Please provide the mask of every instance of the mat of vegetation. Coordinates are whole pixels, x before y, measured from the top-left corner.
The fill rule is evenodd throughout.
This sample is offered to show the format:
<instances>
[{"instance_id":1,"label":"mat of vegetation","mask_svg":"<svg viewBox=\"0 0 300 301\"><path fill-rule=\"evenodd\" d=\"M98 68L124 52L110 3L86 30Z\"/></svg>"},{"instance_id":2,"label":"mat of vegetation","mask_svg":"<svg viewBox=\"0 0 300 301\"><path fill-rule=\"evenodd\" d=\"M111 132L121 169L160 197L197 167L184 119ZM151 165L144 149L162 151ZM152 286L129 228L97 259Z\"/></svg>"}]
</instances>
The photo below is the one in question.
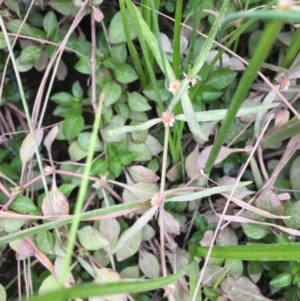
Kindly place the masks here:
<instances>
[{"instance_id":1,"label":"mat of vegetation","mask_svg":"<svg viewBox=\"0 0 300 301\"><path fill-rule=\"evenodd\" d=\"M300 1L222 0L118 0L42 0L34 1L0 0L0 175L0 301L12 300L51 301L57 300L122 301L128 300L213 301L300 300L300 94Z\"/></svg>"}]
</instances>

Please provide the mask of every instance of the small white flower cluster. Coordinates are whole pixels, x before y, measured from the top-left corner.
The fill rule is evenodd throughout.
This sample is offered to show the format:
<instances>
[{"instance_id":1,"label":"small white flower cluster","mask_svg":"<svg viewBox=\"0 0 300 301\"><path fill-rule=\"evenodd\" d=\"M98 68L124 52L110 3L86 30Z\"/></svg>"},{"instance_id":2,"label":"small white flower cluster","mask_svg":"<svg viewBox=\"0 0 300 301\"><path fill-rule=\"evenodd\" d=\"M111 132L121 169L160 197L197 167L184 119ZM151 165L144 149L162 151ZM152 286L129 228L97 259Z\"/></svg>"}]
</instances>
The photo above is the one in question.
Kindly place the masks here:
<instances>
[{"instance_id":1,"label":"small white flower cluster","mask_svg":"<svg viewBox=\"0 0 300 301\"><path fill-rule=\"evenodd\" d=\"M288 78L284 73L280 73L275 79L279 85L280 87L280 89L284 90L288 89L288 88L290 84L290 82Z\"/></svg>"},{"instance_id":2,"label":"small white flower cluster","mask_svg":"<svg viewBox=\"0 0 300 301\"><path fill-rule=\"evenodd\" d=\"M175 121L175 117L172 111L170 110L168 110L162 113L162 121L166 128L167 126L171 127L173 126Z\"/></svg>"},{"instance_id":3,"label":"small white flower cluster","mask_svg":"<svg viewBox=\"0 0 300 301\"><path fill-rule=\"evenodd\" d=\"M178 91L180 87L181 83L181 81L179 80L174 80L172 81L171 81L168 88L169 92L171 92L174 96ZM184 73L183 73L185 77L190 83L193 87L197 84L197 80L194 76L188 75Z\"/></svg>"},{"instance_id":4,"label":"small white flower cluster","mask_svg":"<svg viewBox=\"0 0 300 301\"><path fill-rule=\"evenodd\" d=\"M155 193L157 194L153 194L155 195L152 197L150 202L152 206L161 206L163 205L165 200L163 200L165 199L161 197L159 193Z\"/></svg>"}]
</instances>

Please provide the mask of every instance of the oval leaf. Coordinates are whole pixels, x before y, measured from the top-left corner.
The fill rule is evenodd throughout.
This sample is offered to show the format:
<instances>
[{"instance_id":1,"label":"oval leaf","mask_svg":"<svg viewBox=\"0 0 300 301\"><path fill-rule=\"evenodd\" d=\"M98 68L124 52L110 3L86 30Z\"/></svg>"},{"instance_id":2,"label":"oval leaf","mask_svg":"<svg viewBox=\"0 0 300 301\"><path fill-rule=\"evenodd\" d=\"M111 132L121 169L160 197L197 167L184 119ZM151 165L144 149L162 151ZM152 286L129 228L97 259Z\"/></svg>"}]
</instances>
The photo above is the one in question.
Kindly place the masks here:
<instances>
[{"instance_id":1,"label":"oval leaf","mask_svg":"<svg viewBox=\"0 0 300 301\"><path fill-rule=\"evenodd\" d=\"M77 116L72 115L68 115L63 122L62 126L62 130L65 136L68 140L71 140L78 136L79 133L83 130L84 126L84 118L80 115L75 115Z\"/></svg>"},{"instance_id":2,"label":"oval leaf","mask_svg":"<svg viewBox=\"0 0 300 301\"><path fill-rule=\"evenodd\" d=\"M144 97L140 94L136 92L131 92L133 93L128 93L128 99L129 107L133 110L139 112L143 112L151 109L151 107L148 103L145 97Z\"/></svg>"},{"instance_id":3,"label":"oval leaf","mask_svg":"<svg viewBox=\"0 0 300 301\"><path fill-rule=\"evenodd\" d=\"M126 37L124 29L124 26L122 18L121 11L118 11L114 16L111 21L109 28L108 35L110 43L115 44L126 42ZM126 11L126 16L127 18L129 31L131 39L133 39L137 37L134 25L130 14L127 9Z\"/></svg>"},{"instance_id":4,"label":"oval leaf","mask_svg":"<svg viewBox=\"0 0 300 301\"><path fill-rule=\"evenodd\" d=\"M78 231L78 237L81 244L85 249L90 250L98 250L108 245L109 245L109 241L97 230L91 226L85 226Z\"/></svg>"},{"instance_id":5,"label":"oval leaf","mask_svg":"<svg viewBox=\"0 0 300 301\"><path fill-rule=\"evenodd\" d=\"M130 65L126 64L120 64L114 71L116 78L120 83L127 84L132 82L138 79L137 73L135 71Z\"/></svg>"},{"instance_id":6,"label":"oval leaf","mask_svg":"<svg viewBox=\"0 0 300 301\"><path fill-rule=\"evenodd\" d=\"M140 250L139 255L139 265L141 270L147 278L158 278L159 276L159 264L157 258L152 254L146 251Z\"/></svg>"},{"instance_id":7,"label":"oval leaf","mask_svg":"<svg viewBox=\"0 0 300 301\"><path fill-rule=\"evenodd\" d=\"M34 141L34 139L30 132L23 141L20 150L20 156L23 166L32 158L35 152ZM34 133L37 145L38 146L39 146L43 138L44 131L42 130L44 129L39 129L34 132Z\"/></svg>"}]
</instances>

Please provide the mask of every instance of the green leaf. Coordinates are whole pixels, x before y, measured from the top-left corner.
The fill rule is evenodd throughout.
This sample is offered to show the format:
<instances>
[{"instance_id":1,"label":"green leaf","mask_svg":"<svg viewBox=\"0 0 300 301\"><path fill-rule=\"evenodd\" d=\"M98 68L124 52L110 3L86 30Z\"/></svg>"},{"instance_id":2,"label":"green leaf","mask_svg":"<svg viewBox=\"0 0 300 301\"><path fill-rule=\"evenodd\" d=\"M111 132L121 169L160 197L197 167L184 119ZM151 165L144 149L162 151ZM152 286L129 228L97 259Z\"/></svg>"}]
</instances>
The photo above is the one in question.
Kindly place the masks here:
<instances>
[{"instance_id":1,"label":"green leaf","mask_svg":"<svg viewBox=\"0 0 300 301\"><path fill-rule=\"evenodd\" d=\"M83 150L88 151L89 151L90 147L91 137L92 139L92 133L90 132L83 132L79 134L77 140L78 144ZM95 148L95 152L99 152L103 150L103 145L99 138L97 136Z\"/></svg>"},{"instance_id":2,"label":"green leaf","mask_svg":"<svg viewBox=\"0 0 300 301\"><path fill-rule=\"evenodd\" d=\"M91 43L87 41L79 40L71 36L67 44L67 47L72 49L80 53L82 56L89 57L89 56L91 52Z\"/></svg>"},{"instance_id":3,"label":"green leaf","mask_svg":"<svg viewBox=\"0 0 300 301\"><path fill-rule=\"evenodd\" d=\"M29 62L38 60L41 55L42 49L38 47L33 45L29 46L28 46L22 50L20 58L20 62L23 64L29 63Z\"/></svg>"},{"instance_id":4,"label":"green leaf","mask_svg":"<svg viewBox=\"0 0 300 301\"><path fill-rule=\"evenodd\" d=\"M112 44L111 51L111 57L115 63L120 64L125 63L127 58L127 52L126 43L119 43L121 44L113 45Z\"/></svg>"},{"instance_id":5,"label":"green leaf","mask_svg":"<svg viewBox=\"0 0 300 301\"><path fill-rule=\"evenodd\" d=\"M10 206L10 209L23 214L29 213L29 212L37 209L33 202L29 197L23 196L19 195L21 196L17 196L16 198Z\"/></svg>"},{"instance_id":6,"label":"green leaf","mask_svg":"<svg viewBox=\"0 0 300 301\"><path fill-rule=\"evenodd\" d=\"M6 25L7 30L13 32L13 33L17 33L19 30L23 21L18 19L13 20L9 21ZM26 35L30 35L31 33L31 29L25 22L25 25L24 23L20 32L22 34Z\"/></svg>"},{"instance_id":7,"label":"green leaf","mask_svg":"<svg viewBox=\"0 0 300 301\"><path fill-rule=\"evenodd\" d=\"M45 38L46 40L46 37L45 33L41 30L37 28L30 28L30 32L29 36L40 39L44 40Z\"/></svg>"},{"instance_id":8,"label":"green leaf","mask_svg":"<svg viewBox=\"0 0 300 301\"><path fill-rule=\"evenodd\" d=\"M79 72L84 74L88 74L88 76L91 72L89 63L90 61L90 57L88 56L82 56L79 61L75 64L74 68Z\"/></svg>"},{"instance_id":9,"label":"green leaf","mask_svg":"<svg viewBox=\"0 0 300 301\"><path fill-rule=\"evenodd\" d=\"M205 86L214 88L219 90L223 89L229 85L233 82L237 74L237 73L229 69L227 69L223 68L225 69L220 69L213 72L209 74L208 78L205 81L203 85Z\"/></svg>"},{"instance_id":10,"label":"green leaf","mask_svg":"<svg viewBox=\"0 0 300 301\"><path fill-rule=\"evenodd\" d=\"M70 145L68 149L68 152L70 156L72 161L79 161L84 158L88 155L88 152L81 149L77 142L78 141L73 141Z\"/></svg>"},{"instance_id":11,"label":"green leaf","mask_svg":"<svg viewBox=\"0 0 300 301\"><path fill-rule=\"evenodd\" d=\"M137 155L135 159L137 161L149 161L152 159L152 155L149 148L148 147L145 143L135 143L131 141L131 142L128 143L128 151L131 151L136 153Z\"/></svg>"},{"instance_id":12,"label":"green leaf","mask_svg":"<svg viewBox=\"0 0 300 301\"><path fill-rule=\"evenodd\" d=\"M79 82L80 81L76 81L72 86L72 93L75 98L79 100L81 100L83 97L83 90Z\"/></svg>"},{"instance_id":13,"label":"green leaf","mask_svg":"<svg viewBox=\"0 0 300 301\"><path fill-rule=\"evenodd\" d=\"M125 84L130 83L138 79L137 73L135 71L130 65L126 64L120 64L114 72L116 79L121 83Z\"/></svg>"},{"instance_id":14,"label":"green leaf","mask_svg":"<svg viewBox=\"0 0 300 301\"><path fill-rule=\"evenodd\" d=\"M153 206L147 211L134 223L132 227L126 230L121 236L119 240L116 245L112 248L109 254L110 255L114 254L115 253L127 244L134 235L141 231L141 230L149 221L155 214L157 212L158 208L157 206Z\"/></svg>"},{"instance_id":15,"label":"green leaf","mask_svg":"<svg viewBox=\"0 0 300 301\"><path fill-rule=\"evenodd\" d=\"M2 163L5 158L10 154L10 151L7 149L1 149L0 152L0 163Z\"/></svg>"},{"instance_id":16,"label":"green leaf","mask_svg":"<svg viewBox=\"0 0 300 301\"><path fill-rule=\"evenodd\" d=\"M14 232L18 230L25 224L25 220L18 219L0 218L0 230L1 228L4 230L9 233ZM8 212L7 210L6 212ZM12 211L11 213L13 213Z\"/></svg>"},{"instance_id":17,"label":"green leaf","mask_svg":"<svg viewBox=\"0 0 300 301\"><path fill-rule=\"evenodd\" d=\"M52 234L48 231L44 231L37 234L36 239L37 246L45 253L49 254L53 254L54 242Z\"/></svg>"},{"instance_id":18,"label":"green leaf","mask_svg":"<svg viewBox=\"0 0 300 301\"><path fill-rule=\"evenodd\" d=\"M201 96L204 101L211 101L216 99L222 95L224 93L218 89L211 87L206 86L202 86L200 90L201 90L200 93Z\"/></svg>"},{"instance_id":19,"label":"green leaf","mask_svg":"<svg viewBox=\"0 0 300 301\"><path fill-rule=\"evenodd\" d=\"M4 35L1 31L0 33L0 49L2 49L6 48L7 45L6 42ZM11 37L10 40L12 40Z\"/></svg>"},{"instance_id":20,"label":"green leaf","mask_svg":"<svg viewBox=\"0 0 300 301\"><path fill-rule=\"evenodd\" d=\"M157 259L154 255L149 252L141 250L139 252L139 266L141 270L144 274L147 277L151 279L152 278L157 278L159 275L159 271L160 269L159 264Z\"/></svg>"},{"instance_id":21,"label":"green leaf","mask_svg":"<svg viewBox=\"0 0 300 301\"><path fill-rule=\"evenodd\" d=\"M295 190L293 193L296 199L299 200L300 198L300 193L298 192L297 191L299 189L300 185L300 156L297 156L293 161L290 170L289 177L292 189Z\"/></svg>"},{"instance_id":22,"label":"green leaf","mask_svg":"<svg viewBox=\"0 0 300 301\"><path fill-rule=\"evenodd\" d=\"M13 0L4 0L4 4L12 11L14 12L21 18L19 7L19 5L17 1Z\"/></svg>"},{"instance_id":23,"label":"green leaf","mask_svg":"<svg viewBox=\"0 0 300 301\"><path fill-rule=\"evenodd\" d=\"M122 261L126 259L131 257L133 255L139 250L142 240L141 231L139 231L133 235L121 249L117 251L116 256L118 261ZM120 238L121 240L123 236L126 236L126 233L130 230L128 229L124 231L121 236Z\"/></svg>"},{"instance_id":24,"label":"green leaf","mask_svg":"<svg viewBox=\"0 0 300 301\"><path fill-rule=\"evenodd\" d=\"M291 284L293 276L288 272L286 272L279 275L275 278L270 281L270 285L281 288L281 287L285 287Z\"/></svg>"},{"instance_id":25,"label":"green leaf","mask_svg":"<svg viewBox=\"0 0 300 301\"><path fill-rule=\"evenodd\" d=\"M107 161L103 159L99 158L95 160L92 165L91 170L90 172L92 176L95 176L103 174L107 171L108 167L108 161Z\"/></svg>"},{"instance_id":26,"label":"green leaf","mask_svg":"<svg viewBox=\"0 0 300 301\"><path fill-rule=\"evenodd\" d=\"M122 91L121 86L117 84L112 82L108 82L103 86L104 98L104 106L107 107L117 102L121 95Z\"/></svg>"},{"instance_id":27,"label":"green leaf","mask_svg":"<svg viewBox=\"0 0 300 301\"><path fill-rule=\"evenodd\" d=\"M121 11L120 11L116 13L111 21L109 28L108 35L109 41L113 44L123 43L126 42L126 37L123 24L121 13ZM130 36L132 40L137 37L133 22L133 21L127 9L126 12Z\"/></svg>"},{"instance_id":28,"label":"green leaf","mask_svg":"<svg viewBox=\"0 0 300 301\"><path fill-rule=\"evenodd\" d=\"M263 238L264 237L269 233L270 233L270 227L263 225L255 224L251 224L243 223L242 226L245 233L250 238L258 240Z\"/></svg>"},{"instance_id":29,"label":"green leaf","mask_svg":"<svg viewBox=\"0 0 300 301\"><path fill-rule=\"evenodd\" d=\"M131 92L133 93L128 93L128 101L129 107L133 110L138 112L142 112L147 111L151 109L151 107L148 103L145 97L144 97L140 94L136 92Z\"/></svg>"},{"instance_id":30,"label":"green leaf","mask_svg":"<svg viewBox=\"0 0 300 301\"><path fill-rule=\"evenodd\" d=\"M300 201L295 201L297 202L290 203L285 205L284 215L286 216L290 216L290 218L289 219L285 219L284 222L285 226L295 229L300 229Z\"/></svg>"},{"instance_id":31,"label":"green leaf","mask_svg":"<svg viewBox=\"0 0 300 301\"><path fill-rule=\"evenodd\" d=\"M53 11L49 11L45 16L43 20L43 27L47 37L48 38L54 29L58 27L57 20L57 18L54 12Z\"/></svg>"},{"instance_id":32,"label":"green leaf","mask_svg":"<svg viewBox=\"0 0 300 301\"><path fill-rule=\"evenodd\" d=\"M26 72L32 69L34 65L34 61L31 61L27 63L23 63L20 61L20 57L19 56L16 60L17 66L19 72Z\"/></svg>"},{"instance_id":33,"label":"green leaf","mask_svg":"<svg viewBox=\"0 0 300 301\"><path fill-rule=\"evenodd\" d=\"M71 193L76 186L69 184L62 184L59 188L58 186L59 191L63 193L67 199Z\"/></svg>"},{"instance_id":34,"label":"green leaf","mask_svg":"<svg viewBox=\"0 0 300 301\"><path fill-rule=\"evenodd\" d=\"M75 17L79 10L79 7L76 7L74 4L73 0L51 0L49 3L49 4L52 8L56 10L60 13L67 16L71 15L74 17Z\"/></svg>"},{"instance_id":35,"label":"green leaf","mask_svg":"<svg viewBox=\"0 0 300 301\"><path fill-rule=\"evenodd\" d=\"M106 153L107 157L111 160L115 158L117 156L117 152L113 144L112 143L108 143L106 146Z\"/></svg>"},{"instance_id":36,"label":"green leaf","mask_svg":"<svg viewBox=\"0 0 300 301\"><path fill-rule=\"evenodd\" d=\"M170 94L166 88L164 80L159 80L156 82L162 101L164 101L170 98ZM152 83L151 83L143 90L143 94L149 98L150 100L157 101L157 100L154 88Z\"/></svg>"},{"instance_id":37,"label":"green leaf","mask_svg":"<svg viewBox=\"0 0 300 301\"><path fill-rule=\"evenodd\" d=\"M111 170L115 177L119 177L122 171L122 166L120 161L116 159L109 161L109 169Z\"/></svg>"},{"instance_id":38,"label":"green leaf","mask_svg":"<svg viewBox=\"0 0 300 301\"><path fill-rule=\"evenodd\" d=\"M5 289L1 283L0 285L0 300L2 301L6 301L7 299L7 294Z\"/></svg>"},{"instance_id":39,"label":"green leaf","mask_svg":"<svg viewBox=\"0 0 300 301\"><path fill-rule=\"evenodd\" d=\"M63 122L62 126L62 130L65 136L69 141L73 139L78 136L79 133L83 130L84 126L84 118L80 115L68 115Z\"/></svg>"},{"instance_id":40,"label":"green leaf","mask_svg":"<svg viewBox=\"0 0 300 301\"><path fill-rule=\"evenodd\" d=\"M119 154L118 155L120 159L121 164L124 165L128 165L132 163L135 159L137 156L138 155L134 152L122 151L117 153Z\"/></svg>"},{"instance_id":41,"label":"green leaf","mask_svg":"<svg viewBox=\"0 0 300 301\"><path fill-rule=\"evenodd\" d=\"M50 99L54 101L56 103L62 106L67 107L71 106L74 101L73 97L74 96L66 92L60 92L55 94L50 98Z\"/></svg>"},{"instance_id":42,"label":"green leaf","mask_svg":"<svg viewBox=\"0 0 300 301\"><path fill-rule=\"evenodd\" d=\"M91 226L85 226L78 231L78 238L81 244L85 249L90 250L98 250L108 245L109 245L109 241L97 230Z\"/></svg>"}]
</instances>

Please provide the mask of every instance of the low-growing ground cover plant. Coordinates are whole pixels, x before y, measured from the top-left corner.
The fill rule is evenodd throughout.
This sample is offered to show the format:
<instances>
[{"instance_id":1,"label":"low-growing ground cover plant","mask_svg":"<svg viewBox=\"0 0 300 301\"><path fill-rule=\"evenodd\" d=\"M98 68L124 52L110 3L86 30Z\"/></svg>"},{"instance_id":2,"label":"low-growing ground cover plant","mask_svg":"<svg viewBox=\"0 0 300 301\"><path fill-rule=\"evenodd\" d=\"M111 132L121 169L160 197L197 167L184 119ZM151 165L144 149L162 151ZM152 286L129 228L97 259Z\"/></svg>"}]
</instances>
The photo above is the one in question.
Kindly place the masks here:
<instances>
[{"instance_id":1,"label":"low-growing ground cover plant","mask_svg":"<svg viewBox=\"0 0 300 301\"><path fill-rule=\"evenodd\" d=\"M0 300L26 299L33 300L219 300L298 300L300 296L299 235L299 128L299 26L300 22L299 3L292 1L278 1L180 0L104 1L53 0L27 3L14 0L2 0L0 14L0 66L2 75L0 89L0 230L1 265Z\"/></svg>"}]
</instances>

